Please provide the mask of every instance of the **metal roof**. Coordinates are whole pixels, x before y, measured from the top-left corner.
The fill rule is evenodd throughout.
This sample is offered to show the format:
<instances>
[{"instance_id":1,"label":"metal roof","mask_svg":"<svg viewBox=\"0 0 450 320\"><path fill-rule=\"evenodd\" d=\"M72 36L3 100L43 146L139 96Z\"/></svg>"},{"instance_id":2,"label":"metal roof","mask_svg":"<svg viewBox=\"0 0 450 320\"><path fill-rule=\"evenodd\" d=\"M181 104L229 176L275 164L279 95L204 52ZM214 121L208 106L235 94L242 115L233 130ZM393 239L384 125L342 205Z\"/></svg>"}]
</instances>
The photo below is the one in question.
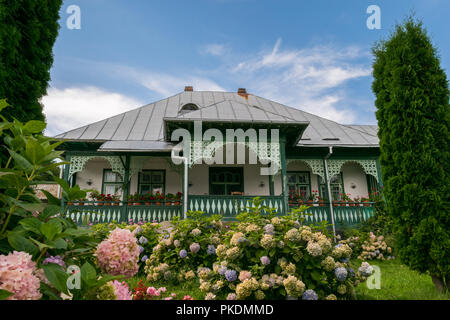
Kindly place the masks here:
<instances>
[{"instance_id":1,"label":"metal roof","mask_svg":"<svg viewBox=\"0 0 450 320\"><path fill-rule=\"evenodd\" d=\"M377 126L345 125L251 94L241 95L231 92L197 91L189 91L179 93L173 96L109 118L58 135L54 138L65 139L72 141L92 141L105 142L99 150L169 150L172 144L164 141L164 122L173 120L186 121L200 120L205 121L278 123L294 124L299 123L309 123L303 135L298 144L300 146L351 146L378 147ZM197 106L198 110L180 112L181 108L190 102Z\"/></svg>"}]
</instances>

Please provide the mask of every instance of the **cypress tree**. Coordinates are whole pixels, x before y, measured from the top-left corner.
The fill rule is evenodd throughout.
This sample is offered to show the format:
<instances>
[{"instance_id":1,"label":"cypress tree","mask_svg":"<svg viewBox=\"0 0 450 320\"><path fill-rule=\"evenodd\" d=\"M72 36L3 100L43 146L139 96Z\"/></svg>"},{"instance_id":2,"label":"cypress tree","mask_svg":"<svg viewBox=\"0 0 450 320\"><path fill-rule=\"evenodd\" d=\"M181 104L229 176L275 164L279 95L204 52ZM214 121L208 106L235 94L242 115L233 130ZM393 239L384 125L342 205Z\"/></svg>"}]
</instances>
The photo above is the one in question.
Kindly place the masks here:
<instances>
[{"instance_id":1,"label":"cypress tree","mask_svg":"<svg viewBox=\"0 0 450 320\"><path fill-rule=\"evenodd\" d=\"M437 289L444 290L450 285L450 217L449 198L450 194L449 167L449 134L448 129L450 116L448 80L441 66L438 56L421 22L409 17L402 25L398 25L389 39L378 43L373 50L375 58L373 66L374 81L372 87L375 96L376 114L379 126L380 152L380 161L388 212L393 218L396 238L395 249L402 262L411 268L420 272L430 274Z\"/></svg>"},{"instance_id":2,"label":"cypress tree","mask_svg":"<svg viewBox=\"0 0 450 320\"><path fill-rule=\"evenodd\" d=\"M0 99L6 98L10 106L4 110L4 116L11 121L12 117L24 122L31 120L45 120L39 99L46 94L46 90L50 77L50 71L53 61L52 49L58 33L59 25L59 11L63 0L0 0Z\"/></svg>"}]
</instances>

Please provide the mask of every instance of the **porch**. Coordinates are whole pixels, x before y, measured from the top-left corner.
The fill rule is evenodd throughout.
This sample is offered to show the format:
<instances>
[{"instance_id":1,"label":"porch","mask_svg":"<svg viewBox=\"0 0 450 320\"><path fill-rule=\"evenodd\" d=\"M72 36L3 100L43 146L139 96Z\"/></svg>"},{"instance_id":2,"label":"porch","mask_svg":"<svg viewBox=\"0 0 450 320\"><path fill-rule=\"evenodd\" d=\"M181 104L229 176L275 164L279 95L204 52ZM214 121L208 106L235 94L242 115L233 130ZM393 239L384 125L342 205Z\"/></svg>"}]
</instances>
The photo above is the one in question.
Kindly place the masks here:
<instances>
[{"instance_id":1,"label":"porch","mask_svg":"<svg viewBox=\"0 0 450 320\"><path fill-rule=\"evenodd\" d=\"M66 167L66 179L84 189L95 189L102 193L116 194L120 198L116 201L101 201L90 199L68 205L66 214L80 224L112 222L165 221L177 216L182 217L187 210L203 211L207 214L220 214L227 220L233 219L247 207L251 207L253 198L260 197L262 205L276 209L277 214L284 215L300 204L291 202L288 195L290 191L304 192L306 197L317 191L323 201L312 202L306 212L305 223L331 222L333 213L336 227L356 225L368 219L373 213L373 202L347 202L342 200L342 193L352 189L352 197L367 197L370 190L378 180L377 161L372 159L329 159L325 170L323 159L285 159L284 166L275 176L260 175L259 170L263 164L230 166L220 165L193 164L189 167L187 206L183 206L183 199L143 199L142 195L148 193L174 194L181 191L184 179L182 165L174 165L168 156L105 155L96 153L91 155L73 155L70 159L72 164ZM340 200L339 204L329 203L327 193L327 170L332 200ZM213 175L230 174L230 178L224 180L219 176L214 179Z\"/></svg>"}]
</instances>

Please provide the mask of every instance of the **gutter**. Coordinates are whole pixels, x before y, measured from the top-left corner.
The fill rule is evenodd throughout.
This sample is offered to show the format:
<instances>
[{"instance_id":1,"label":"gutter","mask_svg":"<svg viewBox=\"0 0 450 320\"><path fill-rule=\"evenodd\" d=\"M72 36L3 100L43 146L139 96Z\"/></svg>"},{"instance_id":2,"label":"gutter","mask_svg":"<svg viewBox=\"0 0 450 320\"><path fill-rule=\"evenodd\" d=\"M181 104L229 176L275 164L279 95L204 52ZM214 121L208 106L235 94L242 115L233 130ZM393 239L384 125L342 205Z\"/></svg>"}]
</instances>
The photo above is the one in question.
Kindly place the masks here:
<instances>
[{"instance_id":1,"label":"gutter","mask_svg":"<svg viewBox=\"0 0 450 320\"><path fill-rule=\"evenodd\" d=\"M325 156L324 160L325 172L327 184L327 189L329 201L330 210L332 222L333 234L334 240L336 243L336 236L335 223L333 207L332 203L332 199L330 181L328 173L328 166L327 161L332 154L333 152L333 146L329 146L329 151L327 155Z\"/></svg>"}]
</instances>

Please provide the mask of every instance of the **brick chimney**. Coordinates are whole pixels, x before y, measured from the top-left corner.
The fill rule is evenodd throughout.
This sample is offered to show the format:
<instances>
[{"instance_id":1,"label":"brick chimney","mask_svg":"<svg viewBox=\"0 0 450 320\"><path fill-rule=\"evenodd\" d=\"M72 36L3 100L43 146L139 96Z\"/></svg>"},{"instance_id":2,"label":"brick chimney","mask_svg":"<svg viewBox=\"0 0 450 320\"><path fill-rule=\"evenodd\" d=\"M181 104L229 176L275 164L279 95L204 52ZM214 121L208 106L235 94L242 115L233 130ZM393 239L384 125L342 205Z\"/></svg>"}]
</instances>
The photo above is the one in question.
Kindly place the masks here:
<instances>
[{"instance_id":1,"label":"brick chimney","mask_svg":"<svg viewBox=\"0 0 450 320\"><path fill-rule=\"evenodd\" d=\"M185 86L184 91L187 92L192 92L193 90L193 86Z\"/></svg>"},{"instance_id":2,"label":"brick chimney","mask_svg":"<svg viewBox=\"0 0 450 320\"><path fill-rule=\"evenodd\" d=\"M248 94L245 88L238 88L238 92L237 90L238 95L239 95L245 98L246 99L248 99Z\"/></svg>"}]
</instances>

